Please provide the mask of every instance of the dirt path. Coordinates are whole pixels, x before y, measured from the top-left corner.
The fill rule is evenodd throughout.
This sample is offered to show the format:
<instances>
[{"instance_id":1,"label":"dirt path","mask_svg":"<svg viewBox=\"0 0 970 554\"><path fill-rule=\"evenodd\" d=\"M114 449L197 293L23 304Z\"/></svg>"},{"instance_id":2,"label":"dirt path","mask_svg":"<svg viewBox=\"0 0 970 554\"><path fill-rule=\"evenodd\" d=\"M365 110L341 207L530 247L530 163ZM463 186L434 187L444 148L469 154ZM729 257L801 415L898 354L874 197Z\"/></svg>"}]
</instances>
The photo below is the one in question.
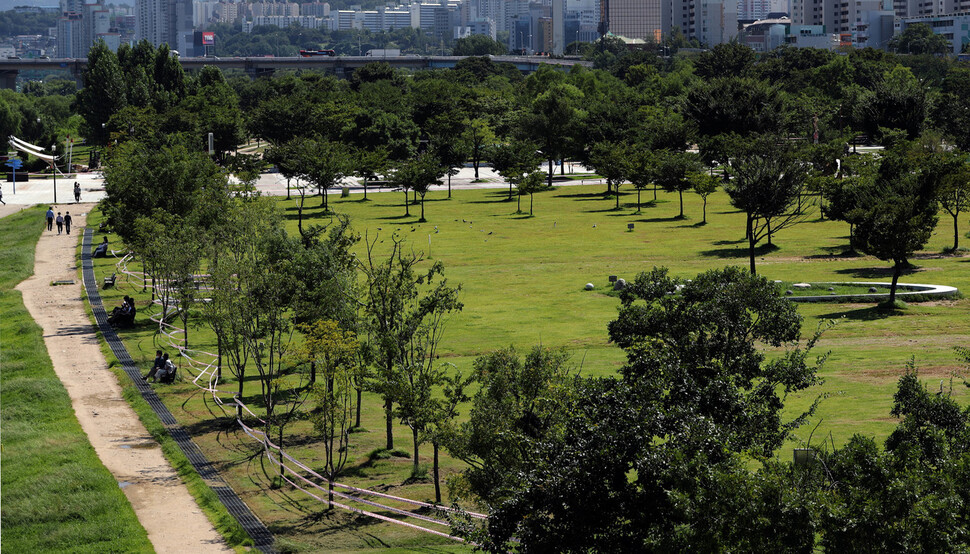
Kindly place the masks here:
<instances>
[{"instance_id":1,"label":"dirt path","mask_svg":"<svg viewBox=\"0 0 970 554\"><path fill-rule=\"evenodd\" d=\"M45 231L37 244L34 276L15 287L23 293L24 303L34 319L43 329L45 342L56 373L67 389L78 420L103 463L119 482L158 553L232 552L199 508L176 473L125 400L114 374L108 368L93 327L84 311L75 257L75 249L85 221L84 213L94 205L73 205L75 228L70 236ZM72 280L76 284L51 286L56 280Z\"/></svg>"}]
</instances>

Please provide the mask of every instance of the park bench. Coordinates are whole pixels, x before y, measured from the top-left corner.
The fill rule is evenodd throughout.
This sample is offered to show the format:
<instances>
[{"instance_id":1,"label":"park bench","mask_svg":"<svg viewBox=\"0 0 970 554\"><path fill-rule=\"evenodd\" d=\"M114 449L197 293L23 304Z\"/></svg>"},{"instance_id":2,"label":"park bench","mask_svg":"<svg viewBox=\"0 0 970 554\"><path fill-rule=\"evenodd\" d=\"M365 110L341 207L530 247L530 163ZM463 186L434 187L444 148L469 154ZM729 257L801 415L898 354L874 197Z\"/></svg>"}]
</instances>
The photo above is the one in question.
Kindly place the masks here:
<instances>
[{"instance_id":1,"label":"park bench","mask_svg":"<svg viewBox=\"0 0 970 554\"><path fill-rule=\"evenodd\" d=\"M116 274L113 273L110 277L105 277L104 280L103 285L103 289L106 289L115 285L116 279Z\"/></svg>"}]
</instances>

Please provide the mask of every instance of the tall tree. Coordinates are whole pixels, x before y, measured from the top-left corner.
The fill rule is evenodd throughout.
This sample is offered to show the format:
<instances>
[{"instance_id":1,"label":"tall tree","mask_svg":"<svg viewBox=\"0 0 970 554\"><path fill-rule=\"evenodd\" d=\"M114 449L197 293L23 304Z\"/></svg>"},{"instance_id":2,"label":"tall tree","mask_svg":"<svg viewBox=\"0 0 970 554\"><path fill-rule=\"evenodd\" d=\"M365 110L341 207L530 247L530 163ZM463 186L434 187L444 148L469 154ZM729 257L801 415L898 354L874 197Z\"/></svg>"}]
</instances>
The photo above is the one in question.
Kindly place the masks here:
<instances>
[{"instance_id":1,"label":"tall tree","mask_svg":"<svg viewBox=\"0 0 970 554\"><path fill-rule=\"evenodd\" d=\"M922 178L912 160L895 151L887 155L881 162L873 193L866 201L866 208L856 227L857 242L862 250L880 259L893 262L893 274L890 292L889 305L894 305L898 279L910 256L927 243L937 223L938 200L935 180Z\"/></svg>"},{"instance_id":2,"label":"tall tree","mask_svg":"<svg viewBox=\"0 0 970 554\"><path fill-rule=\"evenodd\" d=\"M942 186L939 191L939 203L953 219L953 235L954 239L952 249L955 253L959 247L959 240L958 219L961 213L970 212L970 164L962 163L955 171L945 176ZM964 152L960 156L967 156Z\"/></svg>"},{"instance_id":3,"label":"tall tree","mask_svg":"<svg viewBox=\"0 0 970 554\"><path fill-rule=\"evenodd\" d=\"M598 174L605 178L608 186L607 194L613 194L616 198L616 209L619 209L620 187L626 177L627 157L627 150L623 145L609 142L602 142L593 144L589 155L589 162Z\"/></svg>"},{"instance_id":4,"label":"tall tree","mask_svg":"<svg viewBox=\"0 0 970 554\"><path fill-rule=\"evenodd\" d=\"M694 153L662 150L657 153L657 161L653 178L655 183L668 192L677 192L679 196L679 203L680 209L679 218L684 219L683 204L683 192L689 190L694 186L691 177L694 173L700 172L702 168L698 156Z\"/></svg>"},{"instance_id":5,"label":"tall tree","mask_svg":"<svg viewBox=\"0 0 970 554\"><path fill-rule=\"evenodd\" d=\"M481 160L485 157L485 153L495 140L495 135L492 129L484 118L465 119L462 135L464 139L470 146L470 150L474 171L475 179L479 179L479 169Z\"/></svg>"},{"instance_id":6,"label":"tall tree","mask_svg":"<svg viewBox=\"0 0 970 554\"><path fill-rule=\"evenodd\" d=\"M542 160L534 143L523 140L512 140L512 141L496 145L489 149L489 156L493 169L507 180L509 184L509 194L508 199L512 200L512 189L514 185L518 184L524 175L534 172Z\"/></svg>"},{"instance_id":7,"label":"tall tree","mask_svg":"<svg viewBox=\"0 0 970 554\"><path fill-rule=\"evenodd\" d=\"M182 104L185 110L197 119L198 131L200 135L196 139L199 149L206 149L208 133L212 133L214 152L217 160L224 164L228 152L234 149L245 140L245 130L243 118L237 94L228 84L219 68L212 66L205 66L191 88L193 93L186 97Z\"/></svg>"},{"instance_id":8,"label":"tall tree","mask_svg":"<svg viewBox=\"0 0 970 554\"><path fill-rule=\"evenodd\" d=\"M643 143L635 143L629 149L624 169L627 180L632 183L637 192L637 213L640 213L641 205L641 192L650 186L654 186L654 202L657 198L656 193L657 186L654 177L656 172L657 158L655 154Z\"/></svg>"},{"instance_id":9,"label":"tall tree","mask_svg":"<svg viewBox=\"0 0 970 554\"><path fill-rule=\"evenodd\" d=\"M746 236L749 253L749 269L752 275L756 274L755 248L762 239L803 220L806 215L801 204L801 194L806 176L806 170L803 163L795 157L793 152L776 137L768 136L751 142L741 148L728 170L732 176L732 180L725 184L725 190L730 197L732 205L745 213Z\"/></svg>"},{"instance_id":10,"label":"tall tree","mask_svg":"<svg viewBox=\"0 0 970 554\"><path fill-rule=\"evenodd\" d=\"M304 142L303 146L298 152L300 159L299 165L304 171L302 177L316 188L321 197L321 203L325 213L329 212L328 193L330 189L339 185L353 170L353 159L345 145L322 139L312 139Z\"/></svg>"},{"instance_id":11,"label":"tall tree","mask_svg":"<svg viewBox=\"0 0 970 554\"><path fill-rule=\"evenodd\" d=\"M703 201L703 215L702 224L706 224L706 212L708 197L717 190L719 183L718 177L701 172L692 173L689 178L695 193L702 197Z\"/></svg>"},{"instance_id":12,"label":"tall tree","mask_svg":"<svg viewBox=\"0 0 970 554\"><path fill-rule=\"evenodd\" d=\"M96 144L103 145L108 144L108 136L104 128L112 115L127 105L127 96L124 78L116 54L109 49L103 40L99 40L91 48L88 54L88 65L83 77L84 87L78 91L75 101L75 110L84 120L83 134Z\"/></svg>"},{"instance_id":13,"label":"tall tree","mask_svg":"<svg viewBox=\"0 0 970 554\"><path fill-rule=\"evenodd\" d=\"M413 190L421 199L421 211L420 222L426 221L424 207L425 196L433 184L441 184L440 178L445 174L446 168L442 167L438 158L431 154L425 153L411 160L404 162L394 171L391 179L394 184L405 191L405 205L407 210L407 190Z\"/></svg>"},{"instance_id":14,"label":"tall tree","mask_svg":"<svg viewBox=\"0 0 970 554\"><path fill-rule=\"evenodd\" d=\"M402 369L416 360L409 351L414 345L418 335L429 322L438 317L443 304L435 299L447 300L452 297L445 292L445 283L433 285L433 279L443 278L444 266L438 261L425 272L419 274L416 267L423 258L414 252L405 252L404 239L392 235L390 251L386 258L379 259L375 248L379 242L377 237L366 243L367 257L359 262L365 277L364 324L373 339L376 369L371 388L383 397L386 422L386 448L394 449L393 434L394 401ZM436 287L429 291L422 293L422 287Z\"/></svg>"},{"instance_id":15,"label":"tall tree","mask_svg":"<svg viewBox=\"0 0 970 554\"><path fill-rule=\"evenodd\" d=\"M300 350L301 356L307 361L318 364L322 367L323 383L314 387L312 394L315 406L311 416L314 428L322 440L325 455L324 474L328 481L328 502L333 502L333 484L349 458L350 431L355 413L353 375L355 356L358 345L353 333L342 330L334 320L318 320L298 326L305 338Z\"/></svg>"},{"instance_id":16,"label":"tall tree","mask_svg":"<svg viewBox=\"0 0 970 554\"><path fill-rule=\"evenodd\" d=\"M564 157L572 146L576 134L586 114L581 107L583 93L573 85L565 83L556 83L537 96L533 102L529 111L525 113L520 125L522 132L539 146L543 156L548 162L548 185L552 187L553 164Z\"/></svg>"}]
</instances>

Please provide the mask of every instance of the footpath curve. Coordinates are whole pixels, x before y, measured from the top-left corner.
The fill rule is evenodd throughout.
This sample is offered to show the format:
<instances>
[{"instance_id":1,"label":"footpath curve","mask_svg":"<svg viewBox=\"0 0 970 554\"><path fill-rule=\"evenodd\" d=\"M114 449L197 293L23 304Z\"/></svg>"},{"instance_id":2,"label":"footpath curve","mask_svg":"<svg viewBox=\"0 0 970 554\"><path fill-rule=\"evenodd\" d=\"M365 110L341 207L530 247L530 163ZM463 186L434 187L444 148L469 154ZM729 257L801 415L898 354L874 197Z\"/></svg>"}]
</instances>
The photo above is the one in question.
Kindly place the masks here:
<instances>
[{"instance_id":1,"label":"footpath curve","mask_svg":"<svg viewBox=\"0 0 970 554\"><path fill-rule=\"evenodd\" d=\"M45 231L37 242L34 275L17 285L29 314L43 330L44 340L56 374L63 383L70 397L77 419L101 461L119 483L156 551L162 553L206 552L231 552L201 510L132 409L123 398L121 388L103 356L95 330L89 323L83 305L80 286L74 282L76 275L75 248L77 244L76 236ZM85 217L79 212L92 206L79 205L74 220L77 232L83 228ZM72 283L51 286L55 280Z\"/></svg>"},{"instance_id":2,"label":"footpath curve","mask_svg":"<svg viewBox=\"0 0 970 554\"><path fill-rule=\"evenodd\" d=\"M107 315L102 303L94 273L91 255L93 232L85 228L82 246L82 271L85 289L93 312L104 339L139 392L165 426L173 439L183 452L194 468L207 483L230 513L250 536L258 550L267 553L275 553L273 536L265 526L251 511L222 478L181 425L177 421L147 382L142 379L141 369L136 366L123 343L107 321Z\"/></svg>"}]
</instances>

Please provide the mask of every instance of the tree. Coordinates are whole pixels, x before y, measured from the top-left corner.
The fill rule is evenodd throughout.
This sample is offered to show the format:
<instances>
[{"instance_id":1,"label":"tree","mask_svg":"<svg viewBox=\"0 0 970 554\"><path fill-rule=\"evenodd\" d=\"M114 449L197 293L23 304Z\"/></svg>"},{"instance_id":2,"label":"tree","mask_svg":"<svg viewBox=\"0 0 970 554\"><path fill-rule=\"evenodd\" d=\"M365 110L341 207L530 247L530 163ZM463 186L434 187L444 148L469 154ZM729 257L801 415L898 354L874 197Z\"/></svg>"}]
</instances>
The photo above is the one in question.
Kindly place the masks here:
<instances>
[{"instance_id":1,"label":"tree","mask_svg":"<svg viewBox=\"0 0 970 554\"><path fill-rule=\"evenodd\" d=\"M302 177L307 181L315 185L321 197L321 204L326 214L329 210L328 201L328 191L342 182L353 170L353 159L345 145L328 141L324 139L307 140L298 151L300 158L299 165L304 171Z\"/></svg>"},{"instance_id":2,"label":"tree","mask_svg":"<svg viewBox=\"0 0 970 554\"><path fill-rule=\"evenodd\" d=\"M922 133L929 112L930 102L924 87L906 67L897 66L883 76L866 96L860 107L866 131L873 137L882 137L888 135L893 130L899 130L905 133L907 139L914 140Z\"/></svg>"},{"instance_id":3,"label":"tree","mask_svg":"<svg viewBox=\"0 0 970 554\"><path fill-rule=\"evenodd\" d=\"M830 178L824 180L821 185L821 195L825 202L821 209L822 214L834 220L843 221L849 224L849 252L855 252L855 228L865 213L865 206L868 199L873 192L874 175L868 173L868 168L860 166L867 173L850 175L842 179Z\"/></svg>"},{"instance_id":4,"label":"tree","mask_svg":"<svg viewBox=\"0 0 970 554\"><path fill-rule=\"evenodd\" d=\"M515 438L521 459L507 456L485 483L502 483L501 491L492 492L486 529L469 535L488 551L676 551L698 546L706 550L796 550L815 541L807 509L798 509L798 494L789 480L772 471L768 457L815 407L786 422L782 416L786 396L817 384L818 364L807 361L818 334L803 349L798 347L802 317L774 284L737 268L707 271L688 282L670 278L664 268L640 274L622 293L618 318L609 325L610 338L628 352L621 378L576 379L557 401L531 402L542 409L558 408L567 415L531 438L497 425L517 416L514 402L533 399L510 386L498 389L495 413L485 412L503 433L495 437L485 434L493 448L505 455L504 441ZM477 410L489 405L478 399L494 393L485 381L476 397L468 427L477 422ZM754 477L746 466L750 454L770 468ZM782 354L767 362L761 345L786 346ZM490 366L488 376L503 375Z\"/></svg>"},{"instance_id":5,"label":"tree","mask_svg":"<svg viewBox=\"0 0 970 554\"><path fill-rule=\"evenodd\" d=\"M521 181L518 183L517 188L520 197L524 194L528 194L530 198L530 210L529 215L533 216L533 197L535 193L547 188L544 182L544 177L540 171L534 171L521 178Z\"/></svg>"},{"instance_id":6,"label":"tree","mask_svg":"<svg viewBox=\"0 0 970 554\"><path fill-rule=\"evenodd\" d=\"M743 77L753 68L755 60L755 51L747 46L736 42L716 44L713 48L703 52L697 59L695 63L695 71L701 78L712 79L726 77Z\"/></svg>"},{"instance_id":7,"label":"tree","mask_svg":"<svg viewBox=\"0 0 970 554\"><path fill-rule=\"evenodd\" d=\"M728 169L733 178L725 186L725 191L729 194L732 205L746 213L746 234L749 252L749 268L752 275L756 274L755 257L755 247L765 236L770 238L772 234L804 220L805 214L800 203L801 193L806 176L806 169L790 150L776 138L768 136L751 142L743 147Z\"/></svg>"},{"instance_id":8,"label":"tree","mask_svg":"<svg viewBox=\"0 0 970 554\"><path fill-rule=\"evenodd\" d=\"M441 165L439 160L433 155L425 153L412 160L403 163L393 172L391 180L397 186L402 188L405 192L405 205L407 211L407 190L413 190L421 199L421 214L419 222L425 222L424 205L425 196L432 184L441 185L440 177L447 171Z\"/></svg>"},{"instance_id":9,"label":"tree","mask_svg":"<svg viewBox=\"0 0 970 554\"><path fill-rule=\"evenodd\" d=\"M697 155L689 152L677 152L664 150L657 153L657 160L654 172L654 182L668 192L677 192L679 196L680 210L678 218L684 219L683 204L683 192L693 187L691 176L702 169Z\"/></svg>"},{"instance_id":10,"label":"tree","mask_svg":"<svg viewBox=\"0 0 970 554\"><path fill-rule=\"evenodd\" d=\"M951 51L949 42L944 35L934 33L932 27L926 23L916 23L911 25L907 25L902 32L893 36L888 42L888 50L900 54L945 54Z\"/></svg>"},{"instance_id":11,"label":"tree","mask_svg":"<svg viewBox=\"0 0 970 554\"><path fill-rule=\"evenodd\" d=\"M262 199L249 201L230 203L225 206L222 217L207 233L207 250L211 288L208 301L200 304L204 320L217 337L218 357L218 370L221 376L223 357L227 359L229 368L237 383L237 395L241 397L252 353L246 340L246 328L250 320L258 316L250 299L248 273L253 266L261 262L259 249L255 248L260 234L281 226L280 216L274 205ZM237 417L242 417L242 406L237 406Z\"/></svg>"},{"instance_id":12,"label":"tree","mask_svg":"<svg viewBox=\"0 0 970 554\"><path fill-rule=\"evenodd\" d=\"M312 394L315 406L311 416L315 430L322 440L325 454L324 473L328 481L329 501L333 500L333 483L348 460L350 431L355 413L353 371L358 344L353 333L341 329L335 320L319 320L297 326L305 338L299 354L305 361L322 365L323 383L314 387Z\"/></svg>"},{"instance_id":13,"label":"tree","mask_svg":"<svg viewBox=\"0 0 970 554\"><path fill-rule=\"evenodd\" d=\"M491 38L490 36L481 34L473 34L467 37L456 39L452 52L452 56L483 56L496 55L500 56L507 53L507 48L501 43Z\"/></svg>"},{"instance_id":14,"label":"tree","mask_svg":"<svg viewBox=\"0 0 970 554\"><path fill-rule=\"evenodd\" d=\"M509 142L496 145L489 150L489 156L493 169L509 182L509 193L508 200L512 200L512 187L518 184L524 175L534 172L536 168L541 162L541 158L536 149L535 144L528 141L514 140Z\"/></svg>"},{"instance_id":15,"label":"tree","mask_svg":"<svg viewBox=\"0 0 970 554\"><path fill-rule=\"evenodd\" d=\"M191 152L174 137L171 143L158 147L137 141L129 141L117 146L105 166L105 211L113 228L126 242L133 241L134 221L140 217L150 217L158 208L170 214L187 217L200 206L200 199L209 191L225 191L227 186L225 173L201 152Z\"/></svg>"},{"instance_id":16,"label":"tree","mask_svg":"<svg viewBox=\"0 0 970 554\"><path fill-rule=\"evenodd\" d=\"M569 417L566 408L572 381L567 353L534 346L523 362L513 347L478 357L474 363L475 376L481 387L474 397L469 418L450 434L445 444L451 454L470 465L463 473L472 493L489 505L497 506L515 494L520 472L529 466L534 445Z\"/></svg>"},{"instance_id":17,"label":"tree","mask_svg":"<svg viewBox=\"0 0 970 554\"><path fill-rule=\"evenodd\" d=\"M958 217L962 213L970 210L970 166L964 162L957 170L947 175L939 192L939 204L953 217L953 232L954 240L952 250L957 251L959 247ZM958 153L962 157L967 155L964 153Z\"/></svg>"},{"instance_id":18,"label":"tree","mask_svg":"<svg viewBox=\"0 0 970 554\"><path fill-rule=\"evenodd\" d=\"M580 90L571 84L555 83L547 90L538 95L532 103L530 111L525 114L520 124L523 134L531 138L538 146L549 165L548 178L548 185L552 187L553 163L563 157L569 149L576 131L585 117L585 111L579 108L584 96Z\"/></svg>"},{"instance_id":19,"label":"tree","mask_svg":"<svg viewBox=\"0 0 970 554\"><path fill-rule=\"evenodd\" d=\"M474 374L464 377L459 369L453 374L444 376L440 381L444 397L434 399L431 417L432 426L429 433L433 449L433 476L435 487L435 503L441 503L440 479L439 470L439 450L443 442L449 436L455 432L455 421L459 415L459 406L470 400L465 391L475 380Z\"/></svg>"},{"instance_id":20,"label":"tree","mask_svg":"<svg viewBox=\"0 0 970 554\"><path fill-rule=\"evenodd\" d=\"M354 164L354 174L359 177L359 181L363 187L364 191L364 195L363 199L367 201L367 183L370 181L375 181L380 177L384 175L388 167L388 154L386 150L382 148L376 149L357 149L355 153Z\"/></svg>"},{"instance_id":21,"label":"tree","mask_svg":"<svg viewBox=\"0 0 970 554\"><path fill-rule=\"evenodd\" d=\"M701 172L695 172L689 176L689 180L692 184L693 189L695 193L702 197L703 201L703 215L702 224L706 224L706 210L708 197L717 190L719 183L718 177Z\"/></svg>"},{"instance_id":22,"label":"tree","mask_svg":"<svg viewBox=\"0 0 970 554\"><path fill-rule=\"evenodd\" d=\"M925 550L951 550L956 544L965 544L969 530L966 519L959 516L967 491L970 433L970 409L962 409L942 385L939 391L930 392L920 381L916 365L910 362L905 373L899 380L890 414L902 419L881 448L870 438L856 435L843 447L822 457L826 471L818 478L819 487L830 492L819 518L820 546L828 551L864 550L893 551L917 544Z\"/></svg>"},{"instance_id":23,"label":"tree","mask_svg":"<svg viewBox=\"0 0 970 554\"><path fill-rule=\"evenodd\" d=\"M776 88L761 80L736 77L714 79L700 84L688 90L684 111L687 118L693 121L701 137L709 137L732 132L745 137L755 134L778 133L782 128L785 111L781 95Z\"/></svg>"},{"instance_id":24,"label":"tree","mask_svg":"<svg viewBox=\"0 0 970 554\"><path fill-rule=\"evenodd\" d=\"M866 208L856 227L856 236L859 246L863 251L880 259L893 262L893 277L890 291L889 306L894 306L897 282L902 270L908 263L908 258L927 243L936 225L938 204L935 180L921 178L911 160L904 157L898 152L892 152L884 158L880 165L874 188L875 194L870 195L865 204Z\"/></svg>"},{"instance_id":25,"label":"tree","mask_svg":"<svg viewBox=\"0 0 970 554\"><path fill-rule=\"evenodd\" d=\"M444 281L430 292L423 295L420 287L431 286L434 278L443 277L444 267L440 261L432 265L426 272L418 274L415 267L423 258L414 252L406 253L403 239L395 235L391 239L390 253L385 259L379 260L375 251L378 238L366 243L367 258L360 261L360 269L365 274L364 319L362 323L374 341L374 357L377 368L372 383L372 389L383 397L385 410L387 449L393 449L393 408L402 369L420 360L410 351L419 332L424 332L430 322L439 317L445 300L452 300ZM452 305L452 309L460 309L460 305Z\"/></svg>"},{"instance_id":26,"label":"tree","mask_svg":"<svg viewBox=\"0 0 970 554\"><path fill-rule=\"evenodd\" d=\"M589 156L589 162L598 174L606 179L608 188L607 194L613 193L616 198L616 209L619 209L619 189L626 175L627 158L626 149L621 144L606 142L593 144Z\"/></svg>"},{"instance_id":27,"label":"tree","mask_svg":"<svg viewBox=\"0 0 970 554\"><path fill-rule=\"evenodd\" d=\"M102 39L93 45L88 54L88 65L83 77L84 87L78 91L75 102L75 110L84 120L83 134L96 144L105 145L109 142L103 125L107 123L112 115L127 105L127 98L124 79L116 54L109 49Z\"/></svg>"},{"instance_id":28,"label":"tree","mask_svg":"<svg viewBox=\"0 0 970 554\"><path fill-rule=\"evenodd\" d=\"M197 120L198 136L195 141L200 150L207 148L207 137L210 131L213 135L213 145L216 159L224 164L228 152L234 149L245 140L245 129L237 95L225 80L220 69L213 66L207 66L202 69L192 88L192 94L185 98L182 104L183 108Z\"/></svg>"},{"instance_id":29,"label":"tree","mask_svg":"<svg viewBox=\"0 0 970 554\"><path fill-rule=\"evenodd\" d=\"M641 191L652 185L654 188L654 201L656 201L656 184L654 178L657 162L656 155L642 143L636 143L629 148L624 169L626 180L632 183L637 192L637 213L640 213L641 203Z\"/></svg>"},{"instance_id":30,"label":"tree","mask_svg":"<svg viewBox=\"0 0 970 554\"><path fill-rule=\"evenodd\" d=\"M419 471L419 449L423 433L439 418L434 392L445 380L444 370L434 366L438 358L437 351L448 315L463 308L463 304L458 299L459 288L449 287L446 279L441 279L436 286L421 298L420 302L408 306L407 324L409 335L406 345L402 344L401 358L393 387L393 395L398 404L397 414L412 431L414 449L412 475L417 475Z\"/></svg>"},{"instance_id":31,"label":"tree","mask_svg":"<svg viewBox=\"0 0 970 554\"><path fill-rule=\"evenodd\" d=\"M475 173L475 179L479 179L479 169L481 161L487 148L493 144L495 140L495 135L488 123L485 119L479 118L465 120L462 136L466 142L470 145L472 161Z\"/></svg>"}]
</instances>

